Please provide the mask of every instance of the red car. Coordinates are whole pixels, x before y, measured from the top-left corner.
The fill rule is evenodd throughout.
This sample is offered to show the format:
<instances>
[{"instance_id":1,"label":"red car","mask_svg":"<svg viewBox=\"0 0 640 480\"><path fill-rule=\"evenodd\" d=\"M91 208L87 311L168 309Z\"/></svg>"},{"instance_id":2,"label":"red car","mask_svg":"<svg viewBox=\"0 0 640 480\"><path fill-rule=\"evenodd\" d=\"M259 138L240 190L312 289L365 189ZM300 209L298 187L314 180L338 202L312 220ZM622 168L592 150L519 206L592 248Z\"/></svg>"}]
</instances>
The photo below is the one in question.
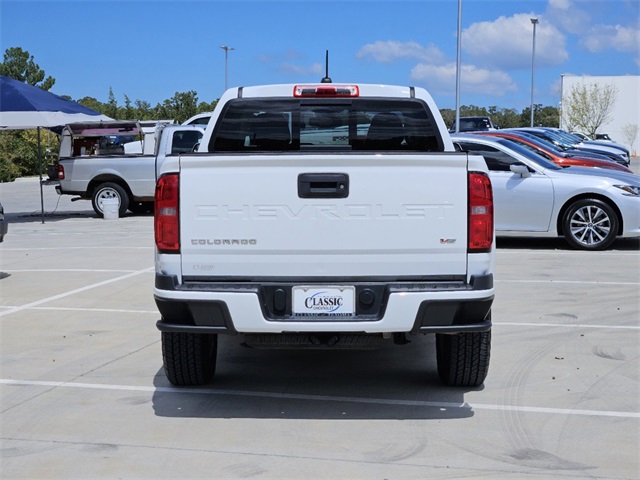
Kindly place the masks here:
<instances>
[{"instance_id":1,"label":"red car","mask_svg":"<svg viewBox=\"0 0 640 480\"><path fill-rule=\"evenodd\" d=\"M634 173L630 169L620 164L610 160L592 158L573 153L569 154L561 151L551 144L525 134L504 131L504 132L498 130L489 132L473 132L474 134L491 136L505 138L510 140L532 150L536 153L562 167L575 166L613 169L630 173Z\"/></svg>"}]
</instances>

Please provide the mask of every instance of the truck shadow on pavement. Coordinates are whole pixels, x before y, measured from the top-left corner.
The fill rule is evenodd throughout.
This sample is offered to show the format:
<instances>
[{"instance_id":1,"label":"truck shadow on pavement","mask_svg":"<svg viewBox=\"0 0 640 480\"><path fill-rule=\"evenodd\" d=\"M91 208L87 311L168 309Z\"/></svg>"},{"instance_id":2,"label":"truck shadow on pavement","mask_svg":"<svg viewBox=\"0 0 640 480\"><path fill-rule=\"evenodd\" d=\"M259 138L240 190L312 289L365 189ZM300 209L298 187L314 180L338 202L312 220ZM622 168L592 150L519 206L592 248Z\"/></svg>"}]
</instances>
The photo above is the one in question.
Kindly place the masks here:
<instances>
[{"instance_id":1,"label":"truck shadow on pavement","mask_svg":"<svg viewBox=\"0 0 640 480\"><path fill-rule=\"evenodd\" d=\"M156 415L165 417L214 418L231 418L355 420L396 419L434 419L465 418L473 416L473 409L464 403L464 393L484 388L463 388L445 387L439 382L436 365L434 336L421 336L404 346L390 345L374 350L257 350L242 346L236 337L221 337L219 342L217 371L213 382L207 386L191 388L174 387L167 381L162 368L154 378L153 407Z\"/></svg>"}]
</instances>

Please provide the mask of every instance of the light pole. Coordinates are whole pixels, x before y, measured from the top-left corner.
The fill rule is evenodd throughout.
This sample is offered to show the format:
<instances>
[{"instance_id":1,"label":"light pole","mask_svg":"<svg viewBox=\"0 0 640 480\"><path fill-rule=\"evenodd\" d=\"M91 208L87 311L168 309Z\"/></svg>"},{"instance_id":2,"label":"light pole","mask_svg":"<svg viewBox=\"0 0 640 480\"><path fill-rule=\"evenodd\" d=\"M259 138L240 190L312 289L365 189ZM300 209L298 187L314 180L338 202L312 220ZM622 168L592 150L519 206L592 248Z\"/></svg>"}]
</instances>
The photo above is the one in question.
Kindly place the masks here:
<instances>
[{"instance_id":1,"label":"light pole","mask_svg":"<svg viewBox=\"0 0 640 480\"><path fill-rule=\"evenodd\" d=\"M232 47L226 46L221 46L219 47L225 51L225 91L227 90L228 86L228 52L231 50L236 50Z\"/></svg>"},{"instance_id":2,"label":"light pole","mask_svg":"<svg viewBox=\"0 0 640 480\"><path fill-rule=\"evenodd\" d=\"M462 7L462 0L458 0L457 36L457 50L456 71L455 94L455 103L456 107L455 118L455 128L454 126L455 133L459 133L460 119L460 97L461 53Z\"/></svg>"},{"instance_id":3,"label":"light pole","mask_svg":"<svg viewBox=\"0 0 640 480\"><path fill-rule=\"evenodd\" d=\"M529 19L533 25L533 34L532 57L532 63L531 86L531 106L530 104L531 113L530 126L533 127L534 125L534 78L535 52L536 26L538 22L538 18L533 18Z\"/></svg>"}]
</instances>

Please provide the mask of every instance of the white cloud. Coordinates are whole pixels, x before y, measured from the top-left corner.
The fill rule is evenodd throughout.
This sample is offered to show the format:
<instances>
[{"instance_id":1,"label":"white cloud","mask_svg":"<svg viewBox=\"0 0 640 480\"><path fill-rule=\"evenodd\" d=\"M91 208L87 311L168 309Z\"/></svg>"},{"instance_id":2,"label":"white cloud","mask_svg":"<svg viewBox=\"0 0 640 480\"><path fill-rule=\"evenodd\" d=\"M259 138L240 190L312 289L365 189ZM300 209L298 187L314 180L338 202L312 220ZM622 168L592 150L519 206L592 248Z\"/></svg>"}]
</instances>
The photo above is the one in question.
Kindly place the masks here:
<instances>
[{"instance_id":1,"label":"white cloud","mask_svg":"<svg viewBox=\"0 0 640 480\"><path fill-rule=\"evenodd\" d=\"M549 0L549 8L552 8L560 10L568 10L572 5L572 4L571 0Z\"/></svg>"},{"instance_id":2,"label":"white cloud","mask_svg":"<svg viewBox=\"0 0 640 480\"><path fill-rule=\"evenodd\" d=\"M460 80L462 89L467 93L474 93L495 96L500 96L517 91L517 86L508 74L498 70L492 70L481 68L471 65L462 65ZM456 75L456 63L451 63L439 66L420 63L411 70L411 79L424 84L433 92L450 95L454 94Z\"/></svg>"},{"instance_id":3,"label":"white cloud","mask_svg":"<svg viewBox=\"0 0 640 480\"><path fill-rule=\"evenodd\" d=\"M533 27L530 19L537 16L533 14L516 14L510 17L502 16L492 22L478 22L463 31L462 38L463 54L467 54L477 63L502 69L518 69L531 68L532 40ZM540 17L536 29L536 65L541 67L562 65L568 58L568 54L565 48L565 37L555 26Z\"/></svg>"},{"instance_id":4,"label":"white cloud","mask_svg":"<svg viewBox=\"0 0 640 480\"><path fill-rule=\"evenodd\" d=\"M314 63L310 65L304 65L300 63L303 56L300 52L293 50L286 50L286 51L273 54L263 54L258 56L257 58L260 63L271 64L273 68L277 68L281 73L301 76L310 75L321 75L324 71L324 67L319 63Z\"/></svg>"},{"instance_id":5,"label":"white cloud","mask_svg":"<svg viewBox=\"0 0 640 480\"><path fill-rule=\"evenodd\" d=\"M591 24L591 17L589 13L579 7L572 0L549 0L548 6L544 16L552 23L556 25L564 31L574 34L579 34L584 32L587 27Z\"/></svg>"},{"instance_id":6,"label":"white cloud","mask_svg":"<svg viewBox=\"0 0 640 480\"><path fill-rule=\"evenodd\" d=\"M595 25L589 31L581 40L580 44L584 46L588 51L594 53L609 50L614 50L626 52L635 52L640 50L640 30L630 27L626 27L618 25Z\"/></svg>"},{"instance_id":7,"label":"white cloud","mask_svg":"<svg viewBox=\"0 0 640 480\"><path fill-rule=\"evenodd\" d=\"M444 55L440 49L431 43L425 47L415 42L385 41L376 41L375 43L365 44L357 53L357 58L365 58L369 57L377 62L384 63L389 63L403 59L410 59L434 63L440 63L444 61Z\"/></svg>"},{"instance_id":8,"label":"white cloud","mask_svg":"<svg viewBox=\"0 0 640 480\"><path fill-rule=\"evenodd\" d=\"M307 66L297 65L290 63L284 63L279 66L279 70L284 73L304 76L305 75L322 75L324 72L324 68L321 64L317 63Z\"/></svg>"}]
</instances>

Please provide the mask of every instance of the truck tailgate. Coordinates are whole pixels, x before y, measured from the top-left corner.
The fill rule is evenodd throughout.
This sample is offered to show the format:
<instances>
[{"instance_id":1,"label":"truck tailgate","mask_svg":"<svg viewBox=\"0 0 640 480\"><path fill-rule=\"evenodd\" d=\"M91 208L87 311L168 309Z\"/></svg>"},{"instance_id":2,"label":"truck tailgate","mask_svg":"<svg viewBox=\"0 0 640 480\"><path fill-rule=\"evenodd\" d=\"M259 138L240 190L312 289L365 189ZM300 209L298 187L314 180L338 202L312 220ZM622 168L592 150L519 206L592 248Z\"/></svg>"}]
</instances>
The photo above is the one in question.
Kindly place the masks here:
<instances>
[{"instance_id":1,"label":"truck tailgate","mask_svg":"<svg viewBox=\"0 0 640 480\"><path fill-rule=\"evenodd\" d=\"M182 156L180 164L180 184L190 186L180 190L182 276L240 279L300 277L309 278L405 277L416 278L466 274L467 228L467 173L465 156L440 154L331 155L270 155ZM348 184L348 195L340 199L334 184L321 174L341 174ZM310 192L305 193L304 179L317 180Z\"/></svg>"}]
</instances>

